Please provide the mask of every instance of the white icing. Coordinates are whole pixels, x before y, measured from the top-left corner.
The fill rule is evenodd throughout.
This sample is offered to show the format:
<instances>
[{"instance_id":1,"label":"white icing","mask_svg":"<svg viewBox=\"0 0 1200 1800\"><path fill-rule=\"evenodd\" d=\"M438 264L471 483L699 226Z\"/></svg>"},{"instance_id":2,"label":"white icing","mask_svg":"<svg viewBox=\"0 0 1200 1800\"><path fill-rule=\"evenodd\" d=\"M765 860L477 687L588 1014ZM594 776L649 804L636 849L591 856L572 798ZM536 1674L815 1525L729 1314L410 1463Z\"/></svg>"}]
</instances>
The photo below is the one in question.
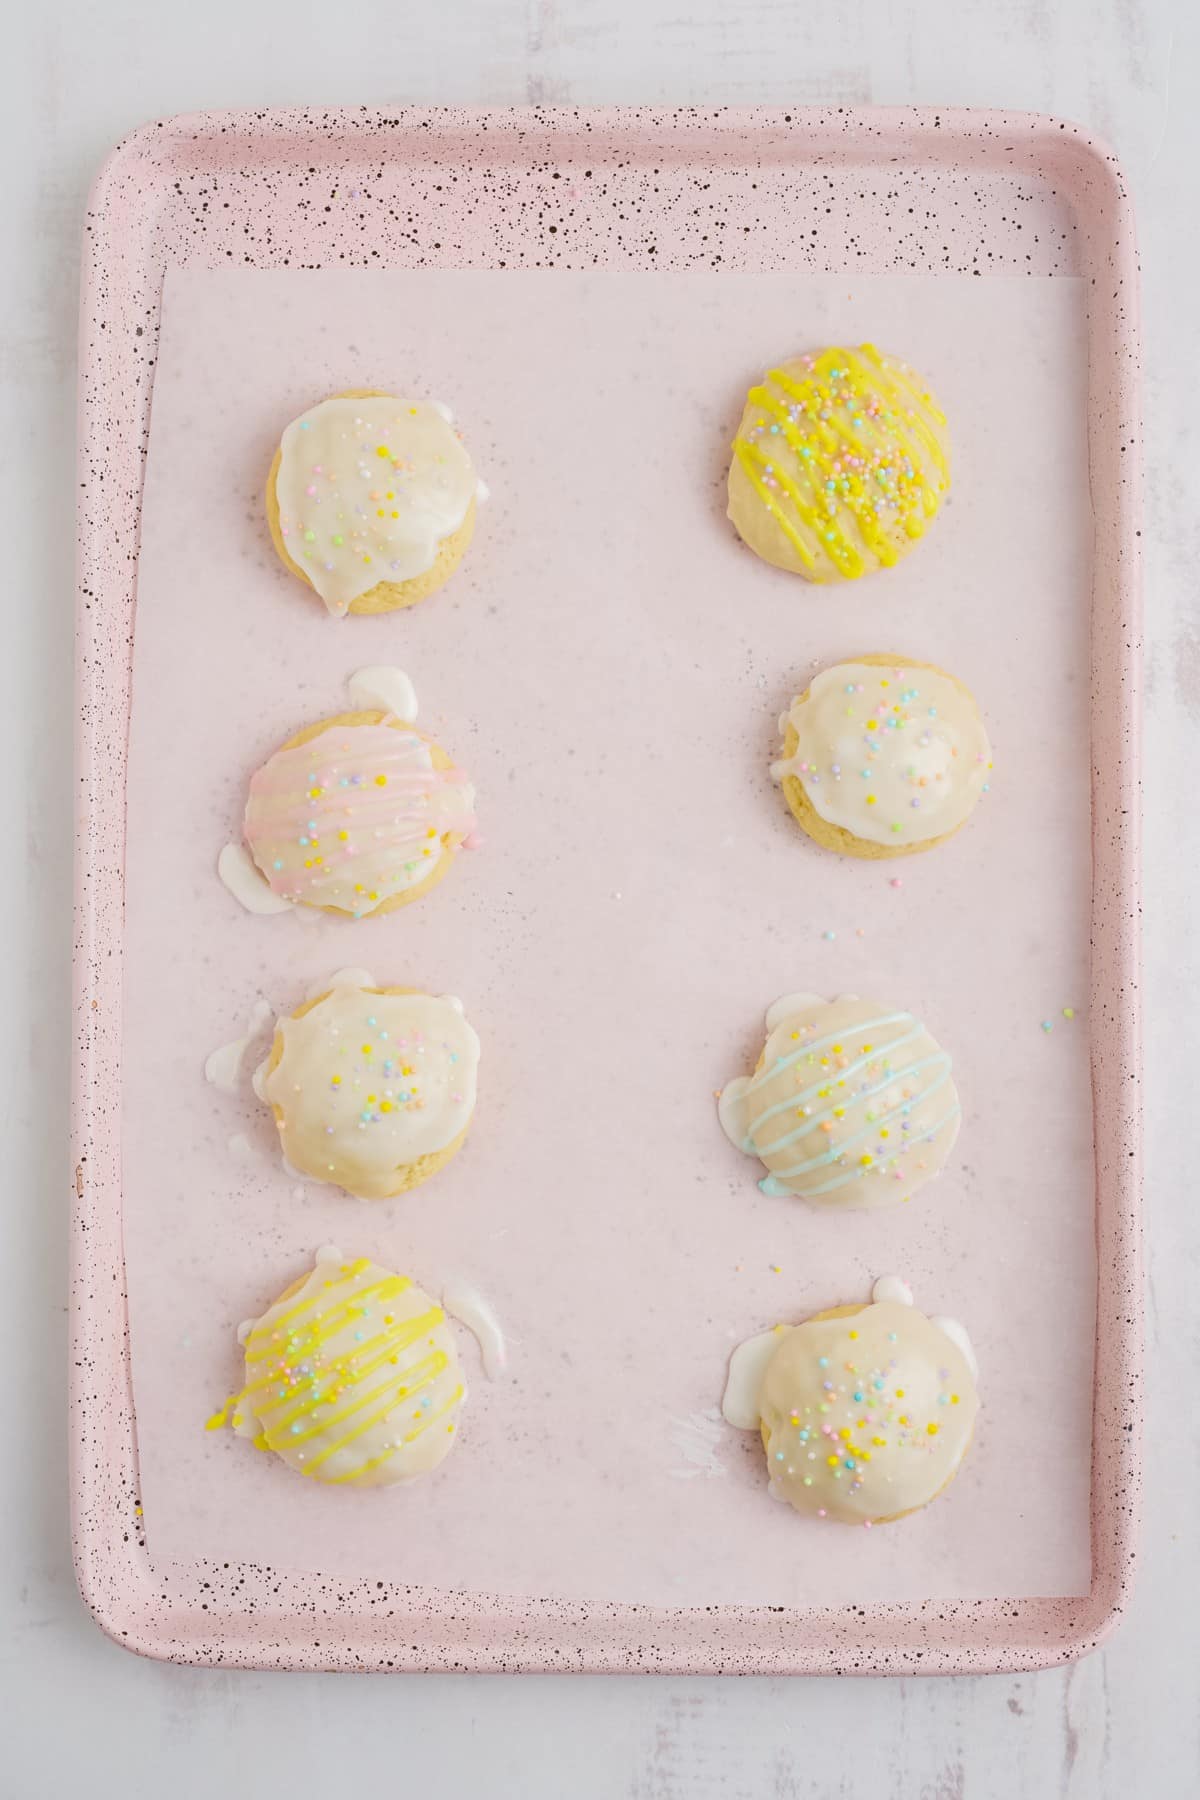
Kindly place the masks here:
<instances>
[{"instance_id":1,"label":"white icing","mask_svg":"<svg viewBox=\"0 0 1200 1800\"><path fill-rule=\"evenodd\" d=\"M720 1092L717 1103L719 1122L726 1135L738 1149L742 1149L745 1135L745 1125L743 1107L744 1097L751 1079L745 1075L731 1079Z\"/></svg>"},{"instance_id":2,"label":"white icing","mask_svg":"<svg viewBox=\"0 0 1200 1800\"><path fill-rule=\"evenodd\" d=\"M721 1414L715 1407L683 1416L673 1417L668 1421L668 1432L672 1445L689 1466L670 1471L675 1478L688 1479L699 1477L724 1477L727 1471L716 1454L721 1437Z\"/></svg>"},{"instance_id":3,"label":"white icing","mask_svg":"<svg viewBox=\"0 0 1200 1800\"><path fill-rule=\"evenodd\" d=\"M807 992L796 992L780 997L769 1008L765 1016L765 1028L768 1034L774 1031L779 1025L799 1012L822 1004L820 997Z\"/></svg>"},{"instance_id":4,"label":"white icing","mask_svg":"<svg viewBox=\"0 0 1200 1800\"><path fill-rule=\"evenodd\" d=\"M386 993L354 986L338 986L299 1017L283 1017L276 1027L282 1039L282 1058L261 1083L264 1098L276 1111L282 1151L301 1175L338 1185L363 1198L380 1199L400 1191L407 1166L449 1147L467 1127L475 1104L479 1040L463 1015L446 1001L418 993Z\"/></svg>"},{"instance_id":5,"label":"white icing","mask_svg":"<svg viewBox=\"0 0 1200 1800\"><path fill-rule=\"evenodd\" d=\"M218 875L227 889L248 912L260 915L276 914L293 910L293 902L274 892L243 845L229 843L222 848L218 860Z\"/></svg>"},{"instance_id":6,"label":"white icing","mask_svg":"<svg viewBox=\"0 0 1200 1800\"><path fill-rule=\"evenodd\" d=\"M490 1305L475 1289L464 1284L451 1284L443 1291L442 1302L445 1311L468 1329L479 1343L485 1376L491 1380L497 1379L507 1367L507 1349L502 1329Z\"/></svg>"},{"instance_id":7,"label":"white icing","mask_svg":"<svg viewBox=\"0 0 1200 1800\"><path fill-rule=\"evenodd\" d=\"M246 1161L256 1160L256 1153L246 1134L240 1132L230 1135L227 1141L227 1146L231 1154L239 1160Z\"/></svg>"},{"instance_id":8,"label":"white icing","mask_svg":"<svg viewBox=\"0 0 1200 1800\"><path fill-rule=\"evenodd\" d=\"M398 667L386 665L371 665L358 670L347 679L347 691L354 708L361 710L381 710L407 723L414 723L418 714L418 703L415 689L408 675Z\"/></svg>"},{"instance_id":9,"label":"white icing","mask_svg":"<svg viewBox=\"0 0 1200 1800\"><path fill-rule=\"evenodd\" d=\"M872 1300L876 1303L892 1302L909 1306L914 1304L913 1292L909 1284L900 1277L893 1275L886 1275L877 1279L872 1289Z\"/></svg>"},{"instance_id":10,"label":"white icing","mask_svg":"<svg viewBox=\"0 0 1200 1800\"><path fill-rule=\"evenodd\" d=\"M431 569L443 541L461 528L476 491L476 476L468 453L439 404L372 396L330 398L308 411L284 430L275 487L282 536L290 558L302 569L332 614L344 615L353 601L383 582L405 582Z\"/></svg>"},{"instance_id":11,"label":"white icing","mask_svg":"<svg viewBox=\"0 0 1200 1800\"><path fill-rule=\"evenodd\" d=\"M490 490L487 484L480 478L476 484L476 497L478 502L485 503L490 499Z\"/></svg>"},{"instance_id":12,"label":"white icing","mask_svg":"<svg viewBox=\"0 0 1200 1800\"><path fill-rule=\"evenodd\" d=\"M306 989L305 998L311 1000L339 988L374 988L377 984L373 974L364 968L352 966L338 970L330 976L319 978Z\"/></svg>"},{"instance_id":13,"label":"white icing","mask_svg":"<svg viewBox=\"0 0 1200 1800\"><path fill-rule=\"evenodd\" d=\"M235 1414L232 1420L232 1428L237 1436L251 1441L257 1437L259 1430L258 1421L253 1411L247 1408ZM257 1321L251 1322L251 1328Z\"/></svg>"},{"instance_id":14,"label":"white icing","mask_svg":"<svg viewBox=\"0 0 1200 1800\"><path fill-rule=\"evenodd\" d=\"M253 1072L251 1079L252 1091L261 1102L267 1105L267 1097L265 1089L265 1084L269 1063L269 1055L260 1061Z\"/></svg>"},{"instance_id":15,"label":"white icing","mask_svg":"<svg viewBox=\"0 0 1200 1800\"><path fill-rule=\"evenodd\" d=\"M242 1037L219 1047L207 1057L204 1067L205 1079L224 1094L233 1095L237 1092L243 1061L249 1038Z\"/></svg>"},{"instance_id":16,"label":"white icing","mask_svg":"<svg viewBox=\"0 0 1200 1800\"><path fill-rule=\"evenodd\" d=\"M213 1051L206 1060L204 1068L206 1080L224 1094L235 1095L240 1087L245 1055L251 1042L274 1016L274 1010L267 1001L259 999L252 1010L245 1034Z\"/></svg>"},{"instance_id":17,"label":"white icing","mask_svg":"<svg viewBox=\"0 0 1200 1800\"><path fill-rule=\"evenodd\" d=\"M931 1317L930 1323L943 1333L961 1352L969 1367L973 1376L978 1377L978 1364L971 1340L964 1326L954 1318L941 1315Z\"/></svg>"},{"instance_id":18,"label":"white icing","mask_svg":"<svg viewBox=\"0 0 1200 1800\"><path fill-rule=\"evenodd\" d=\"M454 424L454 414L451 408L444 402L436 400L428 402L436 413L448 424Z\"/></svg>"},{"instance_id":19,"label":"white icing","mask_svg":"<svg viewBox=\"0 0 1200 1800\"><path fill-rule=\"evenodd\" d=\"M760 1420L759 1400L766 1368L786 1328L778 1326L747 1339L736 1347L730 1358L721 1411L726 1421L737 1429L756 1430Z\"/></svg>"},{"instance_id":20,"label":"white icing","mask_svg":"<svg viewBox=\"0 0 1200 1800\"><path fill-rule=\"evenodd\" d=\"M772 1007L773 1024L756 1072L727 1083L718 1100L719 1121L735 1146L762 1161L768 1172L758 1185L769 1195L793 1194L824 1204L851 1207L881 1206L904 1201L941 1170L957 1136L961 1111L948 1056L912 1015L848 997L827 1003L800 995Z\"/></svg>"},{"instance_id":21,"label":"white icing","mask_svg":"<svg viewBox=\"0 0 1200 1800\"><path fill-rule=\"evenodd\" d=\"M967 818L987 782L992 759L986 731L973 698L950 677L930 668L849 663L834 666L816 676L806 694L795 699L785 722L798 739L793 753L772 765L772 778L796 777L819 817L863 840L894 848L913 846L956 830Z\"/></svg>"}]
</instances>

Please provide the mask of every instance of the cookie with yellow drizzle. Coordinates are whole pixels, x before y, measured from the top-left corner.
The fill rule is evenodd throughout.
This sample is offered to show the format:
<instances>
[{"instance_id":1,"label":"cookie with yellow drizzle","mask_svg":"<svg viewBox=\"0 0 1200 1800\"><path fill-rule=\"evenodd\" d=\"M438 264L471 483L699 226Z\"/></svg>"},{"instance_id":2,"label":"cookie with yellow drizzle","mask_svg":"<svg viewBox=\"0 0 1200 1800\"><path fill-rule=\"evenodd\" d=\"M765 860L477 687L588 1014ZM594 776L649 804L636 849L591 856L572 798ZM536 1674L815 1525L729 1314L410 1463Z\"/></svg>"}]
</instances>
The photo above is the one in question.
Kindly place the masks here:
<instances>
[{"instance_id":1,"label":"cookie with yellow drizzle","mask_svg":"<svg viewBox=\"0 0 1200 1800\"><path fill-rule=\"evenodd\" d=\"M365 1258L345 1261L338 1249L318 1250L313 1271L289 1287L259 1319L246 1322L238 1332L245 1359L244 1384L207 1423L211 1431L230 1423L237 1434L276 1454L302 1475L332 1485L384 1486L407 1482L436 1468L455 1445L459 1415L466 1397L455 1341L442 1308L407 1276L395 1274Z\"/></svg>"},{"instance_id":2,"label":"cookie with yellow drizzle","mask_svg":"<svg viewBox=\"0 0 1200 1800\"><path fill-rule=\"evenodd\" d=\"M906 364L864 344L856 350L831 348L780 363L750 390L734 444L728 484L728 514L743 541L763 560L817 583L851 579L895 564L913 547L937 513L951 482L946 418L924 380Z\"/></svg>"}]
</instances>

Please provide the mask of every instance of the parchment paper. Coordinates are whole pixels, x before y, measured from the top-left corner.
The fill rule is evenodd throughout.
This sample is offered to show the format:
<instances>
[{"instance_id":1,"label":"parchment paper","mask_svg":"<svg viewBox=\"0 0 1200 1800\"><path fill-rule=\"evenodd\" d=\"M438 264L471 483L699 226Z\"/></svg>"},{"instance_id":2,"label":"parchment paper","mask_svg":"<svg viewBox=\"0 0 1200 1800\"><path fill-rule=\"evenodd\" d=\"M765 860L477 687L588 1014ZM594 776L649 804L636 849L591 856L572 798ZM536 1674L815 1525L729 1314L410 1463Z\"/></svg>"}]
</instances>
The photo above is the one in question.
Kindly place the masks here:
<instances>
[{"instance_id":1,"label":"parchment paper","mask_svg":"<svg viewBox=\"0 0 1200 1800\"><path fill-rule=\"evenodd\" d=\"M1086 1592L1095 1248L1086 1002L1089 885L1088 700L1089 525L1082 292L1074 280L232 270L168 276L142 524L128 805L124 1223L142 1500L154 1559L214 1557L477 1591L674 1604L811 1603ZM203 1421L240 1377L234 1327L269 1302L328 1241L440 1285L466 1279L486 1296L507 1328L510 1375L490 1384L463 1333L471 1395L456 1453L422 1486L390 1491L323 1490ZM730 1346L763 1326L866 1295L876 1273L904 1273L925 1310L959 1315L978 1348L984 1409L970 1458L950 1492L921 1515L874 1534L802 1520L767 1497L759 1446L715 1421ZM422 903L360 924L248 917L217 882L217 852L237 830L248 774L294 728L342 708L347 674L377 662L407 668L430 727L474 775L485 844ZM371 1206L285 1175L262 1110L205 1084L205 1056L241 1030L257 997L289 1009L317 976L362 963L382 980L460 994L483 1041L479 1104L468 1145L447 1169L402 1201ZM747 386L772 360L801 349L868 338L925 371L951 417L956 459L952 502L901 569L838 589L812 589L753 560L723 520L726 453ZM948 1172L904 1208L871 1214L824 1212L757 1193L757 1173L721 1136L712 1092L756 1055L767 1003L791 990L860 992L916 1011L954 1055L965 1120ZM263 479L282 425L317 398L359 385L449 402L492 496L453 584L409 613L337 622L274 559L262 515ZM959 839L931 854L877 866L823 854L797 831L767 775L779 713L819 665L879 648L948 666L978 694L997 755L992 791Z\"/></svg>"}]
</instances>

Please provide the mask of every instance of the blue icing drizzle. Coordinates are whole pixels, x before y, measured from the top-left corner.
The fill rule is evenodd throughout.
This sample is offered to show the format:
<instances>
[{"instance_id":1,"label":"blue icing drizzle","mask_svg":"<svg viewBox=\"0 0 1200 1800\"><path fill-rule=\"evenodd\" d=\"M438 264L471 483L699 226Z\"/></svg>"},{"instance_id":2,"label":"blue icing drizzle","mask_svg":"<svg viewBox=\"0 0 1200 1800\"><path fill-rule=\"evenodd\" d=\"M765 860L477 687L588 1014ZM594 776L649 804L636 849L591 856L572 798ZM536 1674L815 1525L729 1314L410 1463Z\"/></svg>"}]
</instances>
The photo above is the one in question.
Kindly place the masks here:
<instances>
[{"instance_id":1,"label":"blue icing drizzle","mask_svg":"<svg viewBox=\"0 0 1200 1800\"><path fill-rule=\"evenodd\" d=\"M776 1058L773 1063L750 1078L744 1093L748 1095L774 1076L790 1066L803 1056L831 1046L842 1036L868 1030L878 1030L888 1025L913 1022L909 1013L899 1013L860 1023L855 1022L822 1038L807 1041L796 1050L788 1055Z\"/></svg>"},{"instance_id":2,"label":"blue icing drizzle","mask_svg":"<svg viewBox=\"0 0 1200 1800\"><path fill-rule=\"evenodd\" d=\"M861 1171L856 1168L845 1172L831 1180L805 1189L805 1197L811 1197L833 1191L860 1178ZM961 1109L957 1101L938 1123L916 1140L918 1142L931 1142L941 1130L959 1116ZM779 1191L790 1191L785 1188Z\"/></svg>"},{"instance_id":3,"label":"blue icing drizzle","mask_svg":"<svg viewBox=\"0 0 1200 1800\"><path fill-rule=\"evenodd\" d=\"M818 1094L823 1086L829 1085L833 1077L826 1073L809 1087L776 1103L759 1114L748 1132L743 1148L749 1153L763 1155L754 1142L755 1134L765 1121L782 1111L793 1110ZM837 1080L841 1081L856 1072L884 1059L919 1035L922 1028L913 1021L913 1029L892 1040L878 1053L872 1048L870 1054L859 1057L838 1074ZM881 1020L851 1026L843 1033L835 1034L830 1043L839 1035L848 1036L859 1032L876 1031L894 1020ZM800 1131L814 1128L826 1114L818 1114L807 1121ZM891 1073L881 1086L886 1086L906 1070ZM782 1139L766 1147L767 1153L788 1140Z\"/></svg>"},{"instance_id":4,"label":"blue icing drizzle","mask_svg":"<svg viewBox=\"0 0 1200 1800\"><path fill-rule=\"evenodd\" d=\"M852 1145L874 1135L911 1111L913 1105L928 1099L940 1089L950 1077L950 1058L947 1052L940 1051L934 1055L895 1071L883 1082L854 1096L856 1103L879 1093L886 1088L924 1068L944 1063L943 1073L914 1100L908 1099L816 1156L778 1173L786 1178L835 1162ZM829 1116L833 1110L830 1106L824 1114L810 1118L799 1128L765 1147L759 1154L763 1158L819 1126L823 1116Z\"/></svg>"},{"instance_id":5,"label":"blue icing drizzle","mask_svg":"<svg viewBox=\"0 0 1200 1800\"><path fill-rule=\"evenodd\" d=\"M910 1116L952 1081L951 1055L932 1044L922 1024L906 1011L845 1022L839 1030L808 1039L766 1064L741 1087L742 1099L808 1058L857 1039L861 1047L841 1068L825 1068L812 1083L763 1109L738 1141L742 1150L764 1161L831 1123L835 1116L852 1110L851 1126L867 1104L891 1088L912 1082L929 1071L934 1077L922 1088L819 1152L783 1169L765 1174L757 1184L761 1192L772 1197L797 1194L796 1180L801 1197L820 1197L864 1180L868 1173L898 1172L901 1159L922 1144L930 1143L961 1114L956 1095L950 1109L928 1130L917 1130L864 1163L858 1158L847 1168L848 1153ZM761 1149L756 1141L767 1121L779 1115L795 1115L825 1089L830 1101ZM893 1059L905 1048L924 1037L931 1053L895 1067ZM829 1179L812 1185L802 1179L824 1169L832 1170ZM789 1026L791 1019L780 1019L768 1035L768 1044ZM899 1027L894 1037L881 1043L871 1042L875 1035ZM853 1080L866 1071L871 1073L856 1087Z\"/></svg>"}]
</instances>

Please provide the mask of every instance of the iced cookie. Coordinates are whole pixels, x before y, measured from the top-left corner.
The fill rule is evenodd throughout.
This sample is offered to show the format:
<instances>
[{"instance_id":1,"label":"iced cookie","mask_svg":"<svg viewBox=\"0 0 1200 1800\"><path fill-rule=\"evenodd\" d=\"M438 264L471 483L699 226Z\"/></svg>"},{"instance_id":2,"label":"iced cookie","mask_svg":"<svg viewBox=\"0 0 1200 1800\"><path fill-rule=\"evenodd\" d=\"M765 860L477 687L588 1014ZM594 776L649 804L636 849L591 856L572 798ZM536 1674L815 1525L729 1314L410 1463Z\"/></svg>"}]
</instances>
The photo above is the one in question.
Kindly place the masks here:
<instances>
[{"instance_id":1,"label":"iced cookie","mask_svg":"<svg viewBox=\"0 0 1200 1800\"><path fill-rule=\"evenodd\" d=\"M457 567L472 537L477 500L485 494L448 408L439 403L401 399L371 390L359 390L324 400L287 426L269 472L266 494L267 518L274 546L285 566L318 593L330 614L386 612L416 603L443 585Z\"/></svg>"},{"instance_id":2,"label":"iced cookie","mask_svg":"<svg viewBox=\"0 0 1200 1800\"><path fill-rule=\"evenodd\" d=\"M770 769L798 823L818 844L845 855L874 859L906 855L929 849L953 835L965 822L987 786L992 763L988 737L975 700L964 684L935 666L875 653L820 672L782 718L783 755Z\"/></svg>"},{"instance_id":3,"label":"iced cookie","mask_svg":"<svg viewBox=\"0 0 1200 1800\"><path fill-rule=\"evenodd\" d=\"M719 1121L737 1148L761 1161L769 1172L757 1185L768 1195L792 1194L811 1202L847 1208L873 1208L906 1201L941 1171L957 1138L961 1108L951 1073L951 1060L914 1016L848 995L829 1002L798 993L777 1001L766 1014L766 1042L753 1074L732 1079L719 1095Z\"/></svg>"},{"instance_id":4,"label":"iced cookie","mask_svg":"<svg viewBox=\"0 0 1200 1800\"><path fill-rule=\"evenodd\" d=\"M949 452L945 417L923 379L905 364L865 344L857 350L831 348L781 363L750 390L734 445L728 485L728 514L742 539L761 559L816 583L852 579L898 562L924 533L950 487Z\"/></svg>"},{"instance_id":5,"label":"iced cookie","mask_svg":"<svg viewBox=\"0 0 1200 1800\"><path fill-rule=\"evenodd\" d=\"M444 1166L462 1145L475 1106L479 1042L456 997L435 997L405 988L376 986L365 970L345 970L331 977L327 986L277 1023L270 1054L255 1079L256 1093L272 1108L284 1157L292 1169L365 1199L387 1199L415 1187Z\"/></svg>"},{"instance_id":6,"label":"iced cookie","mask_svg":"<svg viewBox=\"0 0 1200 1800\"><path fill-rule=\"evenodd\" d=\"M300 1474L334 1485L388 1486L409 1481L433 1470L454 1448L459 1414L466 1396L455 1341L442 1308L408 1277L391 1273L365 1258L345 1262L337 1248L319 1250L312 1272L288 1288L260 1318L243 1323L238 1335L245 1356L244 1385L207 1423L210 1431L231 1422L236 1433L275 1453Z\"/></svg>"},{"instance_id":7,"label":"iced cookie","mask_svg":"<svg viewBox=\"0 0 1200 1800\"><path fill-rule=\"evenodd\" d=\"M445 876L461 846L475 843L474 788L447 753L415 727L416 699L409 679L399 670L381 667L361 670L349 680L349 694L358 707L308 726L287 740L251 778L243 822L244 846L226 845L217 864L222 880L249 911L270 913L301 905L349 918L389 912L422 897Z\"/></svg>"},{"instance_id":8,"label":"iced cookie","mask_svg":"<svg viewBox=\"0 0 1200 1800\"><path fill-rule=\"evenodd\" d=\"M876 1282L871 1304L838 1306L794 1326L779 1325L739 1346L732 1357L722 1408L725 1418L738 1429L762 1431L771 1493L804 1515L869 1526L895 1521L925 1506L947 1487L967 1454L978 1410L975 1357L965 1330L956 1320L926 1316L914 1307L911 1289L896 1276Z\"/></svg>"}]
</instances>

